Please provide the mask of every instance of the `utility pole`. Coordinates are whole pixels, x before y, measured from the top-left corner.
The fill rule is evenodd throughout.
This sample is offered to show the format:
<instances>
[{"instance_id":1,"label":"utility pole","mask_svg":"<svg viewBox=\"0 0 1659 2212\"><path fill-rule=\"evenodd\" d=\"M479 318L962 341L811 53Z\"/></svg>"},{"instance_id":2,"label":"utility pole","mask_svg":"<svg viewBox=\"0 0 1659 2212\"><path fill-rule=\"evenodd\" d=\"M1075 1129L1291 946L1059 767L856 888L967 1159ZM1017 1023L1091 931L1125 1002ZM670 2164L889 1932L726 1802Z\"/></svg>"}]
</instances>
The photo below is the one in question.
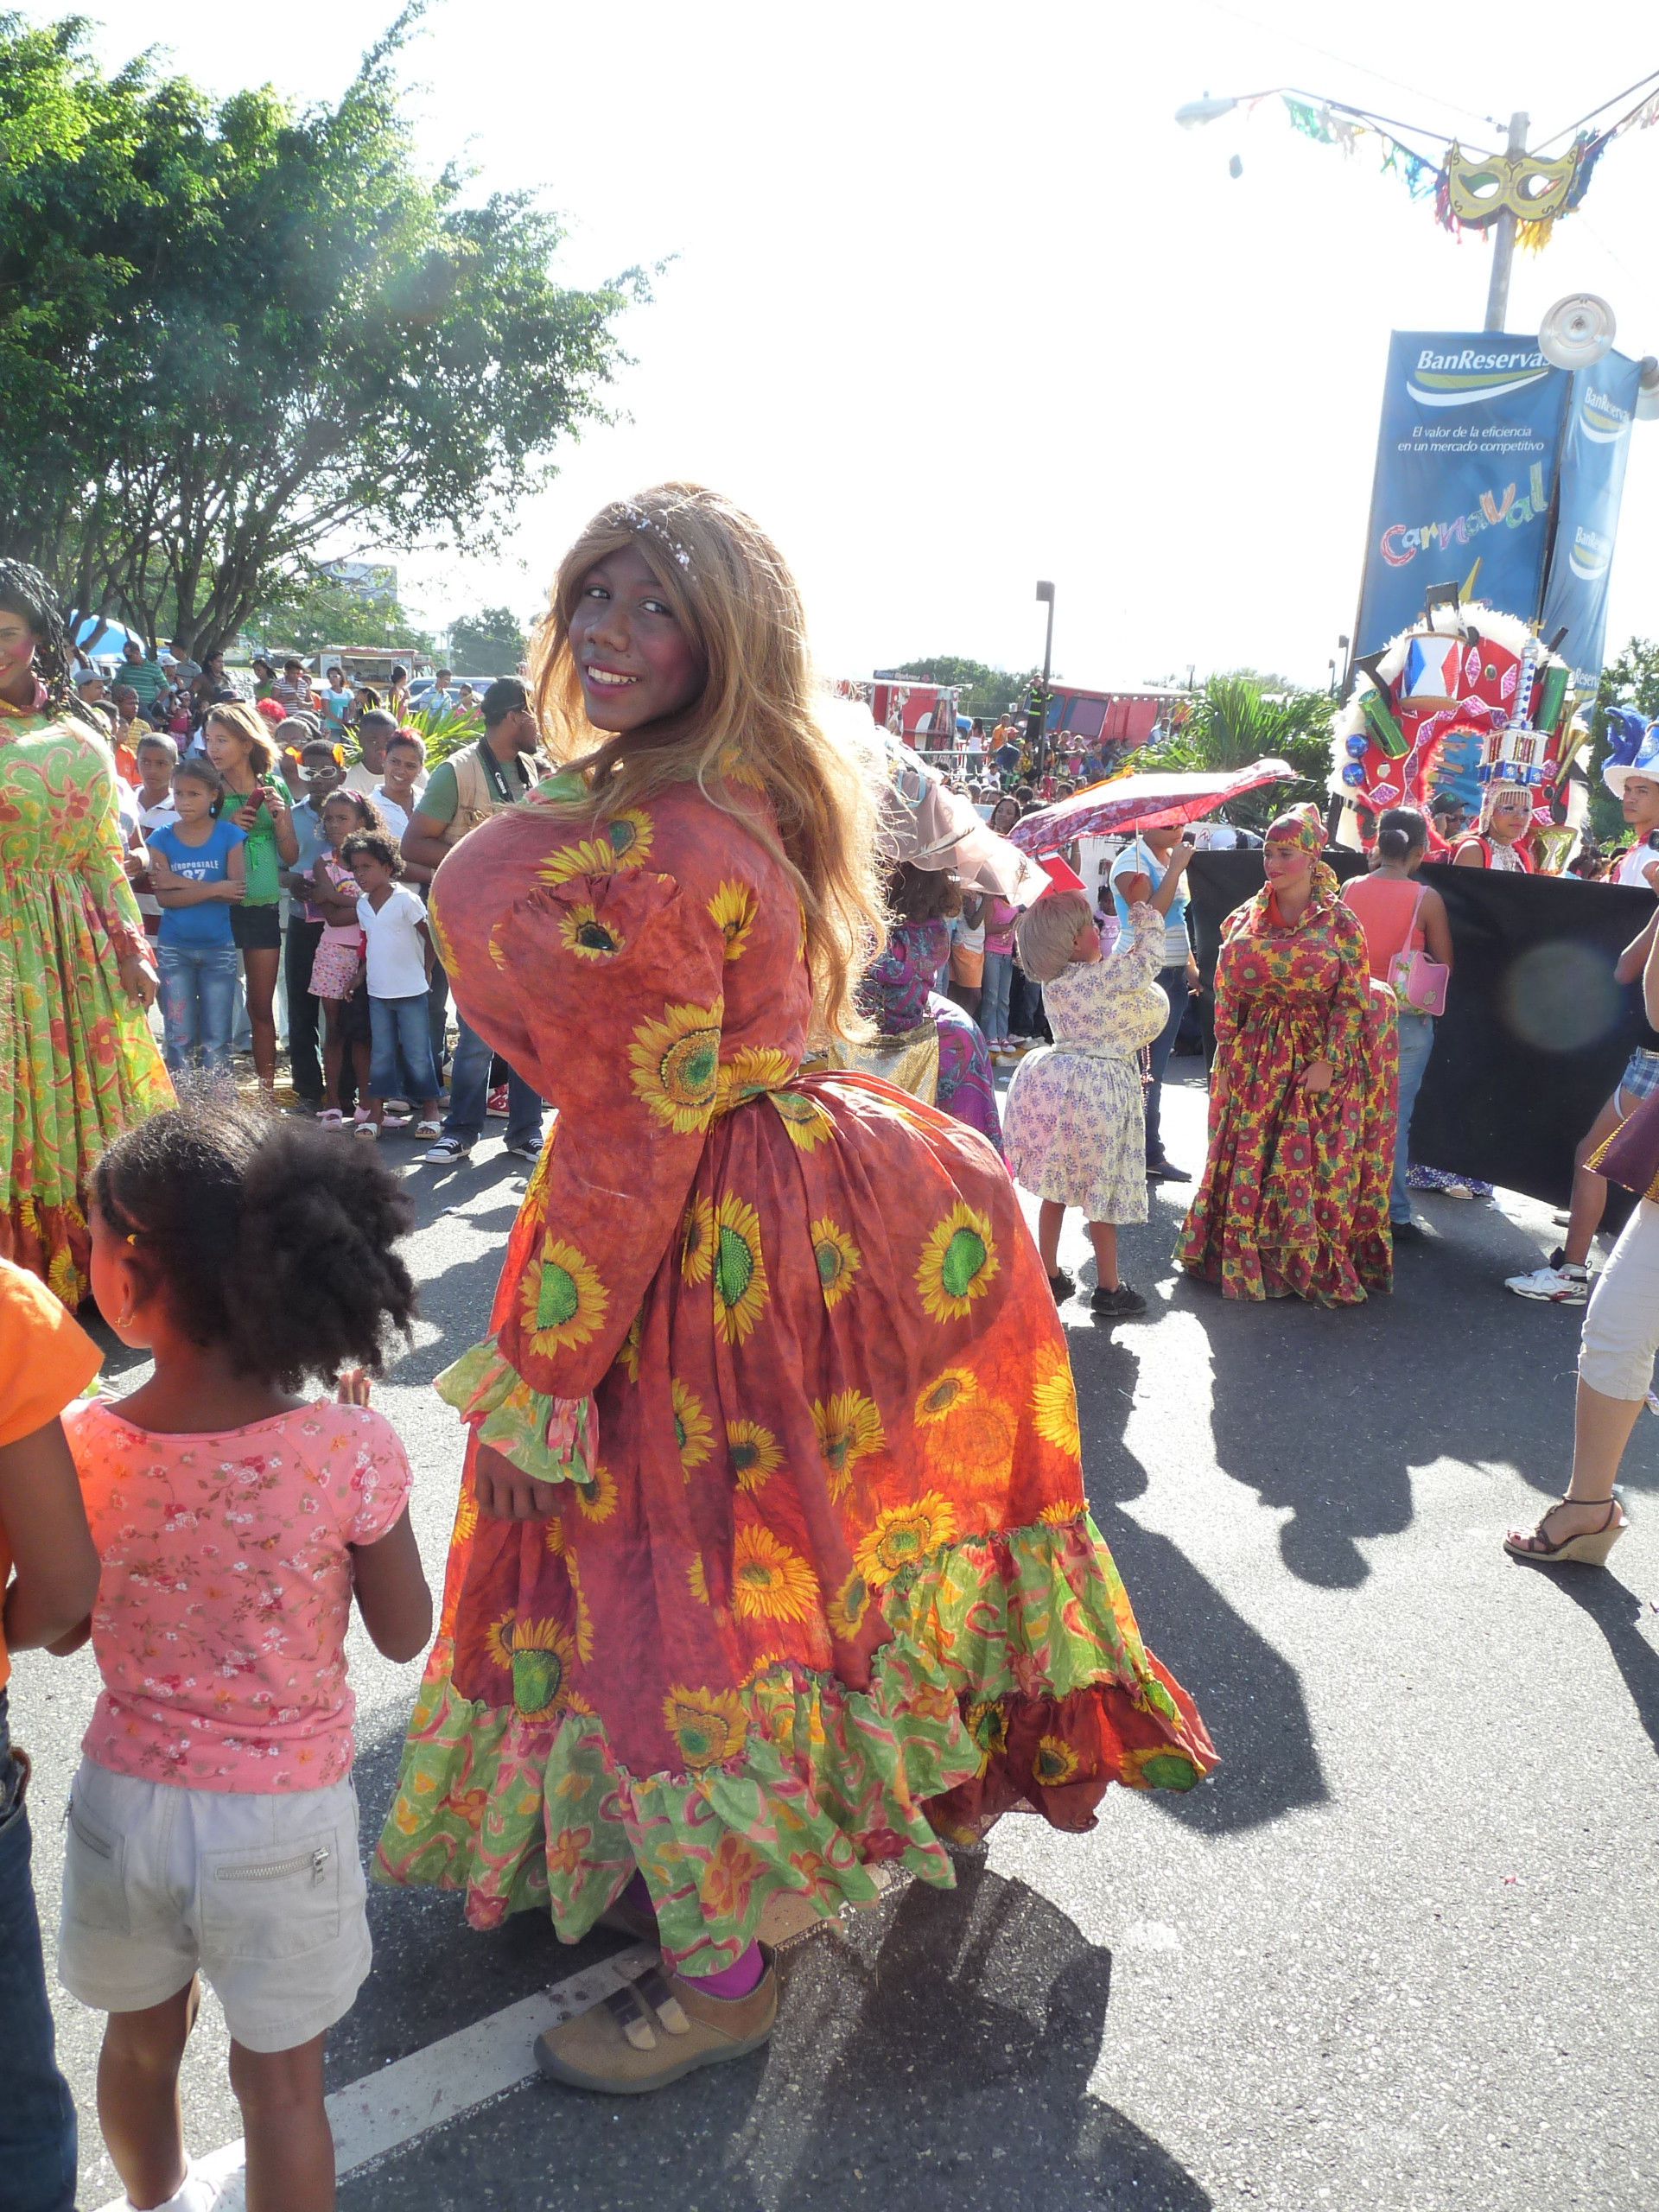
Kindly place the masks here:
<instances>
[{"instance_id":1,"label":"utility pole","mask_svg":"<svg viewBox=\"0 0 1659 2212\"><path fill-rule=\"evenodd\" d=\"M1502 332L1505 326L1517 219L1512 209L1506 206L1499 213L1493 227L1493 256L1484 326L1487 332ZM1529 117L1525 111L1515 111L1510 120L1507 154L1512 157L1525 154Z\"/></svg>"},{"instance_id":2,"label":"utility pole","mask_svg":"<svg viewBox=\"0 0 1659 2212\"><path fill-rule=\"evenodd\" d=\"M1047 603L1047 616L1044 661L1039 699L1029 708L1027 721L1027 742L1041 772L1046 759L1046 728L1052 659L1055 596L1053 582L1041 580L1036 585L1036 601Z\"/></svg>"}]
</instances>

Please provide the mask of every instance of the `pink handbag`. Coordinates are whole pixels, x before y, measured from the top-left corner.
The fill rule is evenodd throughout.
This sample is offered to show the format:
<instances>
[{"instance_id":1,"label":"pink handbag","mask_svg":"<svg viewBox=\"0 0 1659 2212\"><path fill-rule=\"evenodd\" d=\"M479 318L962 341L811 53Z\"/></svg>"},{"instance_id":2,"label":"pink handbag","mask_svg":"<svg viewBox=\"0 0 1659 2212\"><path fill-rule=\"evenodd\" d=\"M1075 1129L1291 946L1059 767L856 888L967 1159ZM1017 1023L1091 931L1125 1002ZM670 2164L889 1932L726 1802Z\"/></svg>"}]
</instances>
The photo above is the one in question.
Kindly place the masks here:
<instances>
[{"instance_id":1,"label":"pink handbag","mask_svg":"<svg viewBox=\"0 0 1659 2212\"><path fill-rule=\"evenodd\" d=\"M1432 958L1424 949L1412 950L1408 945L1393 956L1389 967L1389 982L1401 1009L1431 1017L1445 1014L1450 967ZM1408 925L1408 940L1416 929L1418 914L1427 887L1420 885Z\"/></svg>"}]
</instances>

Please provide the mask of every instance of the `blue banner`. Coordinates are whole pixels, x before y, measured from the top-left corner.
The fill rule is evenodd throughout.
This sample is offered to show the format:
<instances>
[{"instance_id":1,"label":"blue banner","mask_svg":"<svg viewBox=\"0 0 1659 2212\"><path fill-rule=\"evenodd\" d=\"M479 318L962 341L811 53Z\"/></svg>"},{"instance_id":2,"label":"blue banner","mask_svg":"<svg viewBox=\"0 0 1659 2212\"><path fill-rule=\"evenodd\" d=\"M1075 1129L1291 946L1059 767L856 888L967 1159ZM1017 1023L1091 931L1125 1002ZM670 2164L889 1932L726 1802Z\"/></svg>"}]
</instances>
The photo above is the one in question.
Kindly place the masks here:
<instances>
[{"instance_id":1,"label":"blue banner","mask_svg":"<svg viewBox=\"0 0 1659 2212\"><path fill-rule=\"evenodd\" d=\"M1574 690L1593 690L1602 671L1608 585L1639 379L1639 364L1615 352L1592 369L1578 372L1572 379L1573 393L1560 467L1558 514L1541 626L1547 639L1564 626L1567 633L1560 649L1574 671Z\"/></svg>"},{"instance_id":2,"label":"blue banner","mask_svg":"<svg viewBox=\"0 0 1659 2212\"><path fill-rule=\"evenodd\" d=\"M1426 588L1444 583L1529 621L1538 619L1544 594L1550 503L1573 378L1546 363L1534 340L1502 334L1395 333L1391 336L1355 649L1361 655L1377 650L1421 615Z\"/></svg>"}]
</instances>

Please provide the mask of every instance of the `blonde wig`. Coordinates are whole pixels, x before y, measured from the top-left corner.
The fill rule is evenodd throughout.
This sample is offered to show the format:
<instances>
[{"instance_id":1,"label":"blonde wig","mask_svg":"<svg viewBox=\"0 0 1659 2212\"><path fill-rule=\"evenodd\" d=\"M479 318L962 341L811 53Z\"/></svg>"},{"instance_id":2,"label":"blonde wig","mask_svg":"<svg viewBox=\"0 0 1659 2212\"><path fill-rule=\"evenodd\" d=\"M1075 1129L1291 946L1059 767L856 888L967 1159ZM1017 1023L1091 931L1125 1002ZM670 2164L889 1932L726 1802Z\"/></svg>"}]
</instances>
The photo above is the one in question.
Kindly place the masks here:
<instances>
[{"instance_id":1,"label":"blonde wig","mask_svg":"<svg viewBox=\"0 0 1659 2212\"><path fill-rule=\"evenodd\" d=\"M243 739L247 745L249 763L257 779L269 775L276 766L279 754L268 722L251 707L241 702L228 702L208 708L203 718L204 738L207 728L217 721Z\"/></svg>"},{"instance_id":2,"label":"blonde wig","mask_svg":"<svg viewBox=\"0 0 1659 2212\"><path fill-rule=\"evenodd\" d=\"M1015 940L1021 968L1031 979L1041 984L1054 982L1071 962L1073 947L1081 928L1093 918L1087 897L1080 892L1065 891L1045 893L1020 914L1015 925Z\"/></svg>"},{"instance_id":3,"label":"blonde wig","mask_svg":"<svg viewBox=\"0 0 1659 2212\"><path fill-rule=\"evenodd\" d=\"M711 804L733 815L788 869L804 907L815 1036L857 1037L866 1033L851 996L858 973L884 940L873 765L858 747L829 734L809 657L799 591L779 551L749 517L721 495L697 484L670 482L607 505L585 529L560 566L550 606L531 641L530 666L541 730L551 755L584 775L590 796L575 810L600 821L677 783L695 782ZM707 673L701 696L665 727L633 733L604 734L588 722L569 633L585 579L598 562L631 544L642 555ZM744 787L765 792L776 827L741 798Z\"/></svg>"}]
</instances>

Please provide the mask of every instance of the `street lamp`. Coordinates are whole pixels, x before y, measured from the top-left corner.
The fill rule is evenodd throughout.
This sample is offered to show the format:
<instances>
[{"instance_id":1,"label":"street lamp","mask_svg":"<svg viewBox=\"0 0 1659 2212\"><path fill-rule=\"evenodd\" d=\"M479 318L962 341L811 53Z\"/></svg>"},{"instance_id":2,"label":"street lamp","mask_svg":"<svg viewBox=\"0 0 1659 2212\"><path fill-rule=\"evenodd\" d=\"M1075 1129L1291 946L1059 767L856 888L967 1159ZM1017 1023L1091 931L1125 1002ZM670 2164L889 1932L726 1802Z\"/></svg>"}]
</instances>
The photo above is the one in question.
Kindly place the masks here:
<instances>
[{"instance_id":1,"label":"street lamp","mask_svg":"<svg viewBox=\"0 0 1659 2212\"><path fill-rule=\"evenodd\" d=\"M1046 632L1041 684L1038 696L1028 708L1027 741L1040 770L1043 765L1044 732L1047 707L1053 632L1055 588L1052 581L1039 581L1036 584L1035 598L1047 606Z\"/></svg>"}]
</instances>

